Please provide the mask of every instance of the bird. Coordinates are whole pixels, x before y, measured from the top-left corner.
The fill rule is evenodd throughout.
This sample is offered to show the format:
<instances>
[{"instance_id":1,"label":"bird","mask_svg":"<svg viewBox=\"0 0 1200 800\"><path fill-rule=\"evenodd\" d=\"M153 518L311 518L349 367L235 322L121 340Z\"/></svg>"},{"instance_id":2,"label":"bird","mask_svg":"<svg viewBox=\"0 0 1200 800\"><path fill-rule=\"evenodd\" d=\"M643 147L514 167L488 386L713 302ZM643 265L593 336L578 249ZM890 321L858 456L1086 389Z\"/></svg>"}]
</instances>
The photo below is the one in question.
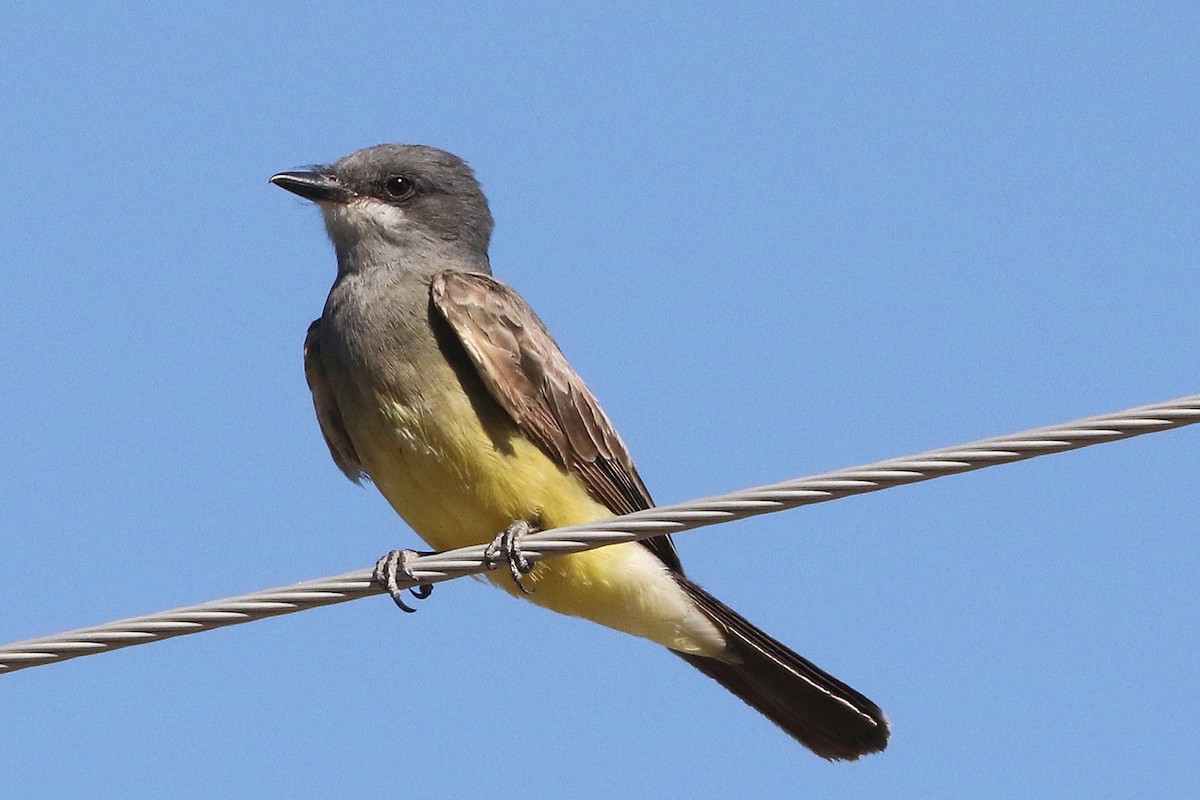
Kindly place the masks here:
<instances>
[{"instance_id":1,"label":"bird","mask_svg":"<svg viewBox=\"0 0 1200 800\"><path fill-rule=\"evenodd\" d=\"M336 466L356 484L369 479L420 538L439 550L482 544L509 562L510 570L487 573L495 585L544 607L656 642L731 692L817 755L830 760L852 760L886 748L890 725L878 705L750 623L686 576L672 540L666 535L528 563L518 547L524 533L577 524L649 508L654 503L615 427L532 308L514 289L493 277L488 253L494 218L473 169L457 155L421 144L383 144L358 150L330 164L276 173L270 182L318 205L337 260L337 273L322 311L304 337L304 368L320 429ZM386 583L405 568L403 552L381 558L376 578Z\"/></svg>"}]
</instances>

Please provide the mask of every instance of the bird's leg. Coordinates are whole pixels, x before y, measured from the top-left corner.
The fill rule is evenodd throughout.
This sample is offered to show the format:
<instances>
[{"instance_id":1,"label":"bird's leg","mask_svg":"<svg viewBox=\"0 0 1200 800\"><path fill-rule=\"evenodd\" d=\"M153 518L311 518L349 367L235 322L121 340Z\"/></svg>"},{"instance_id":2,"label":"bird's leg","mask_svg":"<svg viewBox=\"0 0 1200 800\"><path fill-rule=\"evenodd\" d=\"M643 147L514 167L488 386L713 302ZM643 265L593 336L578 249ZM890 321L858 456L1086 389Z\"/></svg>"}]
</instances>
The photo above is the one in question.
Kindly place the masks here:
<instances>
[{"instance_id":1,"label":"bird's leg","mask_svg":"<svg viewBox=\"0 0 1200 800\"><path fill-rule=\"evenodd\" d=\"M420 555L427 555L432 553L422 553L409 549L403 550L392 550L377 561L373 574L373 580L387 590L396 605L402 610L411 614L417 610L408 605L403 598L403 590L398 583L399 576L411 580L417 580L408 563L411 558ZM420 584L407 590L417 599L422 600L430 596L433 589L433 584Z\"/></svg>"},{"instance_id":2,"label":"bird's leg","mask_svg":"<svg viewBox=\"0 0 1200 800\"><path fill-rule=\"evenodd\" d=\"M539 529L526 519L513 522L488 545L484 554L484 562L488 569L495 569L502 559L507 562L513 580L523 593L532 595L533 591L524 585L522 578L532 570L533 566L522 553L520 542L522 537Z\"/></svg>"}]
</instances>

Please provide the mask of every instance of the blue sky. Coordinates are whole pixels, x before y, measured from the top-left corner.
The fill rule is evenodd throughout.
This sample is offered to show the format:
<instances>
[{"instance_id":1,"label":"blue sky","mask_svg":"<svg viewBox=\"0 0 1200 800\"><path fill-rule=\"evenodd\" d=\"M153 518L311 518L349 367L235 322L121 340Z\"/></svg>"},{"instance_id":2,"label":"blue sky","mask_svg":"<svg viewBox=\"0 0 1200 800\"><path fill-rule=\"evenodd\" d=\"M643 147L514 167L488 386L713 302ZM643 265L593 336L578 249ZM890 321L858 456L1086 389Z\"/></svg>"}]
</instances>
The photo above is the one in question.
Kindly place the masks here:
<instances>
[{"instance_id":1,"label":"blue sky","mask_svg":"<svg viewBox=\"0 0 1200 800\"><path fill-rule=\"evenodd\" d=\"M0 226L8 276L0 296L0 641L11 641L364 567L388 548L417 542L374 492L345 482L326 455L303 381L299 347L334 274L318 213L266 182L270 174L388 140L437 144L475 165L498 221L492 265L533 303L621 429L657 499L673 502L1198 392L1200 13L1192 4L722 4L677 6L446 3L59 6L7 10L0 30L3 169ZM1198 430L1184 429L678 536L689 574L721 598L882 705L895 725L890 750L854 764L826 765L671 656L648 644L519 603L473 580L445 585L412 616L380 598L0 676L0 775L21 797L303 797L376 793L438 797L784 796L843 797L1192 797L1199 778Z\"/></svg>"}]
</instances>

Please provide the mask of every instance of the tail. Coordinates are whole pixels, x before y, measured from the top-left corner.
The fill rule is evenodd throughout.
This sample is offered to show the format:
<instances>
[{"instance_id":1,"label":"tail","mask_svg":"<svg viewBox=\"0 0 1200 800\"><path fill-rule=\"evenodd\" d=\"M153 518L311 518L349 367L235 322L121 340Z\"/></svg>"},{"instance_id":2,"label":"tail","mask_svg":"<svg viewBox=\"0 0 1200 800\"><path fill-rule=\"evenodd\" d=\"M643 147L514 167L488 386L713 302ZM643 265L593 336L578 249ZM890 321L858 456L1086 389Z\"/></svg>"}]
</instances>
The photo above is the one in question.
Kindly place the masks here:
<instances>
[{"instance_id":1,"label":"tail","mask_svg":"<svg viewBox=\"0 0 1200 800\"><path fill-rule=\"evenodd\" d=\"M679 656L764 715L817 755L830 760L852 760L886 748L889 732L888 722L880 709L870 700L777 641L681 575L675 578L691 598L727 633L729 654L733 662L676 652Z\"/></svg>"}]
</instances>

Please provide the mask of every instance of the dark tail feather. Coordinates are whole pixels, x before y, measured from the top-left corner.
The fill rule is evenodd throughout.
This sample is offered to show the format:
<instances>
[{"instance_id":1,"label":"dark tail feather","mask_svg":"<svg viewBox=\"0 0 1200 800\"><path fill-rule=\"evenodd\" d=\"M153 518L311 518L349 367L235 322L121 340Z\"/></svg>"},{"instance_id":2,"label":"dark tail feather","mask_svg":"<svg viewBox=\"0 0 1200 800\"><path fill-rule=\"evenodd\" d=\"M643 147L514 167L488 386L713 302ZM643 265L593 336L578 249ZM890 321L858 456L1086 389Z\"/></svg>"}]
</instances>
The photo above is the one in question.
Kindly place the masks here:
<instances>
[{"instance_id":1,"label":"dark tail feather","mask_svg":"<svg viewBox=\"0 0 1200 800\"><path fill-rule=\"evenodd\" d=\"M698 605L728 633L730 653L736 663L676 652L680 657L719 683L818 755L831 760L852 760L866 754L881 751L886 747L889 733L888 723L883 713L872 701L830 675L768 635L682 576L677 576L680 584Z\"/></svg>"}]
</instances>

